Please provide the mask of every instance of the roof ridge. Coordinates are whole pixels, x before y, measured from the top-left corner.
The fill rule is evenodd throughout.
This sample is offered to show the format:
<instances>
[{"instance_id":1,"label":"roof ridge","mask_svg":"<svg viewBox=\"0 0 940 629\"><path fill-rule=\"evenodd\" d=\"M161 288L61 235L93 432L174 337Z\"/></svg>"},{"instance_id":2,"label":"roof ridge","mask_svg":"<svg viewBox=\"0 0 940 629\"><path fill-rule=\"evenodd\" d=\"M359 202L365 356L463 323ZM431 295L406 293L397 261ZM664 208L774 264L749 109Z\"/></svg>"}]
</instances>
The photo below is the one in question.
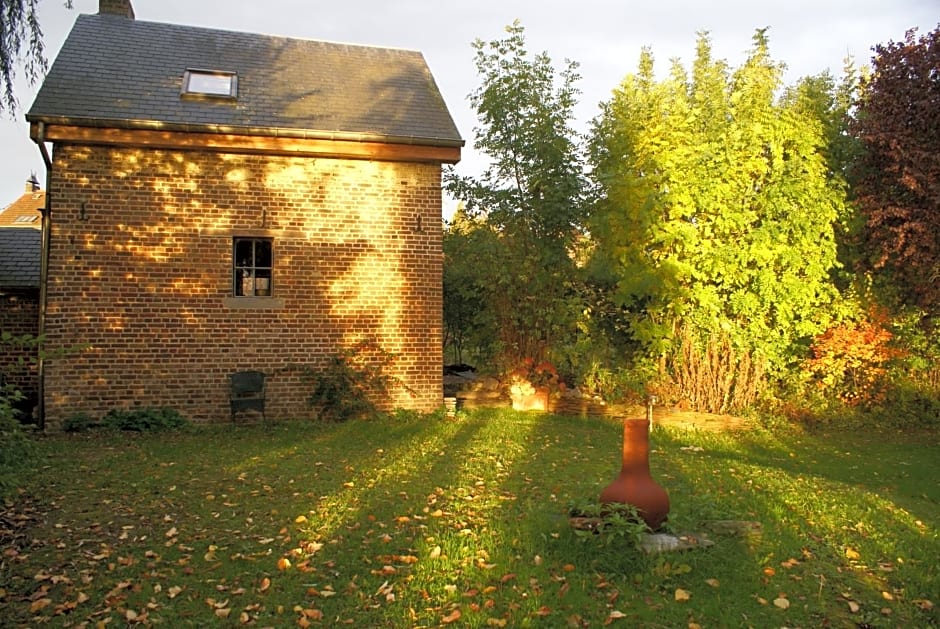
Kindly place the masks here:
<instances>
[{"instance_id":1,"label":"roof ridge","mask_svg":"<svg viewBox=\"0 0 940 629\"><path fill-rule=\"evenodd\" d=\"M120 16L96 13L92 14L82 13L77 18L110 19L122 20L129 25L151 25L199 30L217 33L240 35L302 42L319 43L368 49L385 50L416 53L423 56L423 52L415 48L358 43L316 38L256 32L215 27L148 20L137 19L129 20Z\"/></svg>"}]
</instances>

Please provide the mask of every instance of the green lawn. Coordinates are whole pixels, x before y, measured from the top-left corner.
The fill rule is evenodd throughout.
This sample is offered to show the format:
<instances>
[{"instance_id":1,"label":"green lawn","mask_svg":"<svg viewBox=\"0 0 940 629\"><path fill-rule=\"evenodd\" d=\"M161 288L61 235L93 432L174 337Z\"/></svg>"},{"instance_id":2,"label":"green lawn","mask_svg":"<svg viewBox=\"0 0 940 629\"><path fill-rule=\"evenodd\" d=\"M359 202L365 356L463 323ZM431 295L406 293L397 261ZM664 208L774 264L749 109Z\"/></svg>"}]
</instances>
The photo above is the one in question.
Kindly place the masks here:
<instances>
[{"instance_id":1,"label":"green lawn","mask_svg":"<svg viewBox=\"0 0 940 629\"><path fill-rule=\"evenodd\" d=\"M715 536L714 547L652 556L641 555L626 537L576 534L566 518L570 505L593 500L618 471L621 431L618 421L480 410L453 420L404 416L339 424L285 423L272 426L217 426L153 435L103 433L43 438L42 467L1 515L8 538L0 564L0 626L104 626L310 626L625 627L939 627L940 573L940 459L937 435L770 432L758 429L734 435L657 429L653 436L652 469L673 502L668 528L678 532L699 530L704 521L722 519L760 521L764 532L752 537Z\"/></svg>"}]
</instances>

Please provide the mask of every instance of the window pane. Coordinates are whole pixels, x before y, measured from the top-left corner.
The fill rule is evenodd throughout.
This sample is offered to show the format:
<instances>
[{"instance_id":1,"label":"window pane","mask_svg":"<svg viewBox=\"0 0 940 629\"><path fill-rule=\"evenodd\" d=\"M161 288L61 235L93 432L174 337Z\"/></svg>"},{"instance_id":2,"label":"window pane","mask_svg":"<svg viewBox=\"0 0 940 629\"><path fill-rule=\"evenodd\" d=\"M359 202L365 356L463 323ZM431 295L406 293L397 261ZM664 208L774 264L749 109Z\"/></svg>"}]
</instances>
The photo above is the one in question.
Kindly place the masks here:
<instances>
[{"instance_id":1,"label":"window pane","mask_svg":"<svg viewBox=\"0 0 940 629\"><path fill-rule=\"evenodd\" d=\"M249 239L235 239L235 266L240 268L251 267L253 266L253 248L254 242Z\"/></svg>"},{"instance_id":2,"label":"window pane","mask_svg":"<svg viewBox=\"0 0 940 629\"><path fill-rule=\"evenodd\" d=\"M272 249L272 242L267 240L259 240L255 242L255 267L267 267L269 268L273 266Z\"/></svg>"},{"instance_id":3,"label":"window pane","mask_svg":"<svg viewBox=\"0 0 940 629\"><path fill-rule=\"evenodd\" d=\"M187 91L191 93L197 93L213 95L228 96L232 94L232 76L228 75L200 73L194 72L190 72L188 82Z\"/></svg>"}]
</instances>

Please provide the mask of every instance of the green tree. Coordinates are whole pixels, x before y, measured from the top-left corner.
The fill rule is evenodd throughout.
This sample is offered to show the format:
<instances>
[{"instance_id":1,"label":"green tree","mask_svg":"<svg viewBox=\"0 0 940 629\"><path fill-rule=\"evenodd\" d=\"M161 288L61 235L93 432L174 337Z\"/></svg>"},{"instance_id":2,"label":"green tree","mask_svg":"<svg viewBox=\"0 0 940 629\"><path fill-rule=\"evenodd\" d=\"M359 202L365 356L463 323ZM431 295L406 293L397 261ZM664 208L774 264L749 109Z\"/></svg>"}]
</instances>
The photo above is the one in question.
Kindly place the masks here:
<instances>
[{"instance_id":1,"label":"green tree","mask_svg":"<svg viewBox=\"0 0 940 629\"><path fill-rule=\"evenodd\" d=\"M2 96L0 96L0 112L6 109L11 115L15 114L17 106L14 85L17 67L22 64L25 75L30 84L35 83L47 69L47 63L44 53L43 35L38 18L38 8L39 0L0 0L0 81L2 81ZM72 0L66 0L65 7L72 8Z\"/></svg>"},{"instance_id":2,"label":"green tree","mask_svg":"<svg viewBox=\"0 0 940 629\"><path fill-rule=\"evenodd\" d=\"M676 60L667 79L655 80L651 51L642 52L637 73L627 76L594 124L590 155L600 194L591 228L598 249L591 266L595 277L605 278L615 298L629 313L632 334L674 379L679 371L679 337L694 347L684 360L716 361L719 353L707 349L723 347L780 375L798 358L800 347L825 327L825 308L837 295L829 275L836 264L835 221L845 214L845 184L827 160L826 128L816 111L821 103L806 86L781 93L782 66L770 59L766 31L757 30L747 62L733 72L724 61L713 60L708 34L700 34L691 74ZM724 357L722 364L704 365L730 392L738 375Z\"/></svg>"},{"instance_id":3,"label":"green tree","mask_svg":"<svg viewBox=\"0 0 940 629\"><path fill-rule=\"evenodd\" d=\"M490 164L479 177L462 177L450 170L444 177L450 194L465 202L469 216L481 216L492 233L486 258L480 262L478 286L482 288L486 311L477 321L486 322L497 367L508 368L524 358L549 359L549 348L563 346L562 338L572 333L572 325L578 311L574 284L577 270L569 250L577 238L582 223L584 180L578 137L571 125L576 99L577 64L569 61L558 73L546 53L530 55L526 48L523 27L517 22L506 28L506 38L486 43L478 39L474 44L476 66L483 84L469 96L481 125L475 129L475 148L490 158Z\"/></svg>"},{"instance_id":4,"label":"green tree","mask_svg":"<svg viewBox=\"0 0 940 629\"><path fill-rule=\"evenodd\" d=\"M494 324L490 318L491 311L487 306L487 287L492 275L489 271L492 264L491 253L498 244L495 231L483 221L467 215L465 208L461 203L449 224L445 224L443 236L444 264L443 283L445 360L463 363L469 360L475 363L482 357L490 358L495 352L493 331Z\"/></svg>"}]
</instances>

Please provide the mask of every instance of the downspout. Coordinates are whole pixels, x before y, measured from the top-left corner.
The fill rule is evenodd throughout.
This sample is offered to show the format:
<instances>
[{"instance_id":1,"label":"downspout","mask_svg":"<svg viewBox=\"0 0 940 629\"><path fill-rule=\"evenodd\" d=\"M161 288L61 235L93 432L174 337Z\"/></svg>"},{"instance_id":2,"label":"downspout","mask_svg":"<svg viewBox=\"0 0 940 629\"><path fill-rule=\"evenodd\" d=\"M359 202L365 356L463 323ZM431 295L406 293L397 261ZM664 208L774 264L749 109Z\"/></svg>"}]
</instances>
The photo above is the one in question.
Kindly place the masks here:
<instances>
[{"instance_id":1,"label":"downspout","mask_svg":"<svg viewBox=\"0 0 940 629\"><path fill-rule=\"evenodd\" d=\"M39 312L37 365L38 375L38 390L37 423L40 430L45 431L44 352L44 341L46 325L46 317L48 274L51 224L52 197L51 184L53 164L45 144L45 122L39 122L37 136L35 140L39 148L46 167L45 204L40 210L41 214L41 248L40 271Z\"/></svg>"}]
</instances>

